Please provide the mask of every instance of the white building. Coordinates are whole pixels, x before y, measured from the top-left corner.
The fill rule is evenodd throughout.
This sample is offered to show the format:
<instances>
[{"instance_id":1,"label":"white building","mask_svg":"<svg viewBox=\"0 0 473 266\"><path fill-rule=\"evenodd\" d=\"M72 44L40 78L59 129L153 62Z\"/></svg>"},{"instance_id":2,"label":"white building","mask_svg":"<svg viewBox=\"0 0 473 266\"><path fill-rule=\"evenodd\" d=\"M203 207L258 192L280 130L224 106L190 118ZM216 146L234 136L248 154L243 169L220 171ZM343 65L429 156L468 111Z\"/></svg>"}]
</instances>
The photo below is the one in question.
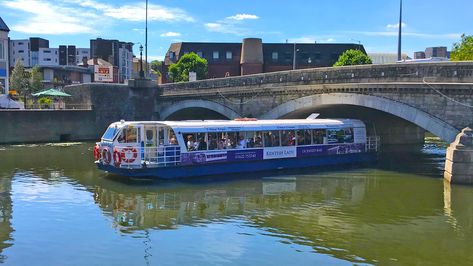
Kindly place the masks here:
<instances>
[{"instance_id":1,"label":"white building","mask_svg":"<svg viewBox=\"0 0 473 266\"><path fill-rule=\"evenodd\" d=\"M58 55L59 49L57 48L39 48L38 57L38 65L41 66L55 66L59 65L59 53Z\"/></svg>"},{"instance_id":2,"label":"white building","mask_svg":"<svg viewBox=\"0 0 473 266\"><path fill-rule=\"evenodd\" d=\"M119 79L122 80L127 80L132 78L133 62L133 53L126 48L119 48L119 66L118 64L119 70Z\"/></svg>"},{"instance_id":3,"label":"white building","mask_svg":"<svg viewBox=\"0 0 473 266\"><path fill-rule=\"evenodd\" d=\"M0 94L4 93L7 94L9 90L9 57L8 48L9 44L8 37L9 31L10 31L8 27L0 17Z\"/></svg>"},{"instance_id":4,"label":"white building","mask_svg":"<svg viewBox=\"0 0 473 266\"><path fill-rule=\"evenodd\" d=\"M398 62L398 57L396 53L368 53L368 55L371 59L373 64L393 64ZM403 53L402 56L403 59L409 59L407 55L408 54Z\"/></svg>"},{"instance_id":5,"label":"white building","mask_svg":"<svg viewBox=\"0 0 473 266\"><path fill-rule=\"evenodd\" d=\"M25 67L31 67L30 52L30 42L27 38L23 40L11 40L10 43L10 64L11 66L15 66L15 65L18 60L22 60Z\"/></svg>"},{"instance_id":6,"label":"white building","mask_svg":"<svg viewBox=\"0 0 473 266\"><path fill-rule=\"evenodd\" d=\"M84 58L86 62L87 61L90 59L91 59L90 54L90 49L88 48L77 48L76 51L76 65L78 65L84 62Z\"/></svg>"}]
</instances>

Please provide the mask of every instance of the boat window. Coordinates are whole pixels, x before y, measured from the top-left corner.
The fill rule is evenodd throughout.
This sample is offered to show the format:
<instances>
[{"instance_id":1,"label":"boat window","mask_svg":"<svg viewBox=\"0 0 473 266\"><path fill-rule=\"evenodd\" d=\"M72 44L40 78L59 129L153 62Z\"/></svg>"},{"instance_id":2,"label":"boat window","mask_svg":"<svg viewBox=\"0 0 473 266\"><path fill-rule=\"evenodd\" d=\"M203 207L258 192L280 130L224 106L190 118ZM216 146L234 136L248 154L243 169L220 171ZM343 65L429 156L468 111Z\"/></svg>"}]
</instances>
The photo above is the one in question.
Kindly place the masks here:
<instances>
[{"instance_id":1,"label":"boat window","mask_svg":"<svg viewBox=\"0 0 473 266\"><path fill-rule=\"evenodd\" d=\"M197 133L194 135L198 136L196 138L195 149L198 150L207 150L206 133Z\"/></svg>"},{"instance_id":2,"label":"boat window","mask_svg":"<svg viewBox=\"0 0 473 266\"><path fill-rule=\"evenodd\" d=\"M345 135L345 130L343 129L330 129L328 130L327 131L327 139L329 144L338 143L344 143Z\"/></svg>"},{"instance_id":3,"label":"boat window","mask_svg":"<svg viewBox=\"0 0 473 266\"><path fill-rule=\"evenodd\" d=\"M264 147L276 147L280 146L280 140L279 131L267 131L263 133L264 137Z\"/></svg>"},{"instance_id":4,"label":"boat window","mask_svg":"<svg viewBox=\"0 0 473 266\"><path fill-rule=\"evenodd\" d=\"M296 134L297 144L298 146L311 145L312 135L311 137L312 131L310 130L298 130Z\"/></svg>"},{"instance_id":5,"label":"boat window","mask_svg":"<svg viewBox=\"0 0 473 266\"><path fill-rule=\"evenodd\" d=\"M156 127L154 126L145 126L144 128L145 132L144 136L145 140L145 146L148 147L155 147L157 146L156 139L157 141L156 134Z\"/></svg>"},{"instance_id":6,"label":"boat window","mask_svg":"<svg viewBox=\"0 0 473 266\"><path fill-rule=\"evenodd\" d=\"M326 140L326 130L324 129L314 129L313 131L312 129L313 140L313 144L322 144L326 143L325 138Z\"/></svg>"},{"instance_id":7,"label":"boat window","mask_svg":"<svg viewBox=\"0 0 473 266\"><path fill-rule=\"evenodd\" d=\"M294 146L296 142L295 133L295 131L291 130L282 130L281 133L281 140L282 146Z\"/></svg>"},{"instance_id":8,"label":"boat window","mask_svg":"<svg viewBox=\"0 0 473 266\"><path fill-rule=\"evenodd\" d=\"M186 147L188 151L195 151L196 149L196 137L197 137L195 133L185 133L187 134L183 134L183 135L185 142Z\"/></svg>"},{"instance_id":9,"label":"boat window","mask_svg":"<svg viewBox=\"0 0 473 266\"><path fill-rule=\"evenodd\" d=\"M208 133L208 142L207 140L208 145L208 149L211 150L216 150L218 149L219 135L218 133L214 132L210 133ZM223 149L223 144L222 147Z\"/></svg>"},{"instance_id":10,"label":"boat window","mask_svg":"<svg viewBox=\"0 0 473 266\"><path fill-rule=\"evenodd\" d=\"M178 145L177 139L175 134L172 128L169 128L168 131L169 145Z\"/></svg>"},{"instance_id":11,"label":"boat window","mask_svg":"<svg viewBox=\"0 0 473 266\"><path fill-rule=\"evenodd\" d=\"M257 148L263 147L263 133L259 131L257 131L256 133L255 131L254 143L254 147Z\"/></svg>"},{"instance_id":12,"label":"boat window","mask_svg":"<svg viewBox=\"0 0 473 266\"><path fill-rule=\"evenodd\" d=\"M123 128L118 138L118 142L121 143L134 143L138 142L138 131L136 127L130 126L126 126L128 127Z\"/></svg>"},{"instance_id":13,"label":"boat window","mask_svg":"<svg viewBox=\"0 0 473 266\"><path fill-rule=\"evenodd\" d=\"M164 145L164 140L165 136L164 135L164 131L165 131L163 127L159 127L158 130L158 141L159 145Z\"/></svg>"},{"instance_id":14,"label":"boat window","mask_svg":"<svg viewBox=\"0 0 473 266\"><path fill-rule=\"evenodd\" d=\"M237 132L226 132L225 135L224 148L227 149L235 149L237 145L237 141L238 135L237 137Z\"/></svg>"},{"instance_id":15,"label":"boat window","mask_svg":"<svg viewBox=\"0 0 473 266\"><path fill-rule=\"evenodd\" d=\"M113 140L113 139L119 130L120 129L116 126L110 126L106 131L102 137L102 139L107 140Z\"/></svg>"},{"instance_id":16,"label":"boat window","mask_svg":"<svg viewBox=\"0 0 473 266\"><path fill-rule=\"evenodd\" d=\"M353 128L345 128L344 131L344 143L353 143L354 141L354 139Z\"/></svg>"}]
</instances>

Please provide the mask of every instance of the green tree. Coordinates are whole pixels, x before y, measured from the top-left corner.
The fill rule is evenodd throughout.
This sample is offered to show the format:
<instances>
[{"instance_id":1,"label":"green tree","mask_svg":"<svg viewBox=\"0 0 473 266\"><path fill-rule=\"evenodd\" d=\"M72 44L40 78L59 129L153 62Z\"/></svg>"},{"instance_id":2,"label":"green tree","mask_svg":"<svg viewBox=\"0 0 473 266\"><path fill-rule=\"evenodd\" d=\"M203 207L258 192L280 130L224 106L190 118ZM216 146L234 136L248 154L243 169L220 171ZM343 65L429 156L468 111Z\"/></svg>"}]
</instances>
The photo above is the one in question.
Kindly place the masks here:
<instances>
[{"instance_id":1,"label":"green tree","mask_svg":"<svg viewBox=\"0 0 473 266\"><path fill-rule=\"evenodd\" d=\"M12 90L16 90L20 95L25 96L28 92L28 86L29 82L28 78L28 74L25 70L23 65L22 60L18 60L16 63L14 68L10 77L10 89Z\"/></svg>"},{"instance_id":2,"label":"green tree","mask_svg":"<svg viewBox=\"0 0 473 266\"><path fill-rule=\"evenodd\" d=\"M183 55L176 64L172 64L169 68L170 79L174 82L184 82L189 80L189 72L196 72L198 80L203 79L207 76L208 67L208 63L206 59L200 58L197 54L193 52L188 54Z\"/></svg>"},{"instance_id":3,"label":"green tree","mask_svg":"<svg viewBox=\"0 0 473 266\"><path fill-rule=\"evenodd\" d=\"M473 60L473 35L468 36L464 34L460 37L462 38L460 43L454 43L451 53L450 57L451 61L464 61Z\"/></svg>"},{"instance_id":4,"label":"green tree","mask_svg":"<svg viewBox=\"0 0 473 266\"><path fill-rule=\"evenodd\" d=\"M158 60L154 60L150 62L150 64L151 72L155 74L160 75L161 71L161 68L162 62Z\"/></svg>"},{"instance_id":5,"label":"green tree","mask_svg":"<svg viewBox=\"0 0 473 266\"><path fill-rule=\"evenodd\" d=\"M36 66L31 69L30 76L29 84L30 86L30 93L35 93L41 91L43 88L43 84L41 81L43 80L43 76L39 66Z\"/></svg>"},{"instance_id":6,"label":"green tree","mask_svg":"<svg viewBox=\"0 0 473 266\"><path fill-rule=\"evenodd\" d=\"M368 64L372 64L372 62L371 58L361 51L359 50L358 50L351 49L346 51L340 56L338 60L334 65L335 67L339 66L358 65Z\"/></svg>"}]
</instances>

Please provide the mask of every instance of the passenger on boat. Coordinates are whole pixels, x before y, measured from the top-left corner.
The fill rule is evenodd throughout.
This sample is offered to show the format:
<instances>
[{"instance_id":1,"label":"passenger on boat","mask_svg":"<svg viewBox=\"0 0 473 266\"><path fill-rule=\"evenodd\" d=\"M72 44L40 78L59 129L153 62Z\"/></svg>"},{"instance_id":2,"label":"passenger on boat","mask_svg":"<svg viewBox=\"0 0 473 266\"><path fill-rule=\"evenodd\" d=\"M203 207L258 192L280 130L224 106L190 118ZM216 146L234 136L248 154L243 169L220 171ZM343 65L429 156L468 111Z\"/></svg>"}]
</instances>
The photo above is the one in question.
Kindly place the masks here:
<instances>
[{"instance_id":1,"label":"passenger on boat","mask_svg":"<svg viewBox=\"0 0 473 266\"><path fill-rule=\"evenodd\" d=\"M173 134L169 140L169 144L172 145L177 145L178 143L176 138L174 134Z\"/></svg>"},{"instance_id":2,"label":"passenger on boat","mask_svg":"<svg viewBox=\"0 0 473 266\"><path fill-rule=\"evenodd\" d=\"M238 149L245 149L247 146L247 142L245 138L243 137L245 136L240 136L239 138L239 142L237 146Z\"/></svg>"},{"instance_id":3,"label":"passenger on boat","mask_svg":"<svg viewBox=\"0 0 473 266\"><path fill-rule=\"evenodd\" d=\"M205 138L200 138L199 141L197 148L197 150L207 150L207 144L204 139Z\"/></svg>"},{"instance_id":4,"label":"passenger on boat","mask_svg":"<svg viewBox=\"0 0 473 266\"><path fill-rule=\"evenodd\" d=\"M195 149L195 143L193 139L193 136L192 135L188 135L187 138L187 147L188 151L194 151Z\"/></svg>"},{"instance_id":5,"label":"passenger on boat","mask_svg":"<svg viewBox=\"0 0 473 266\"><path fill-rule=\"evenodd\" d=\"M213 150L217 149L217 139L212 135L214 134L208 134L209 150Z\"/></svg>"}]
</instances>

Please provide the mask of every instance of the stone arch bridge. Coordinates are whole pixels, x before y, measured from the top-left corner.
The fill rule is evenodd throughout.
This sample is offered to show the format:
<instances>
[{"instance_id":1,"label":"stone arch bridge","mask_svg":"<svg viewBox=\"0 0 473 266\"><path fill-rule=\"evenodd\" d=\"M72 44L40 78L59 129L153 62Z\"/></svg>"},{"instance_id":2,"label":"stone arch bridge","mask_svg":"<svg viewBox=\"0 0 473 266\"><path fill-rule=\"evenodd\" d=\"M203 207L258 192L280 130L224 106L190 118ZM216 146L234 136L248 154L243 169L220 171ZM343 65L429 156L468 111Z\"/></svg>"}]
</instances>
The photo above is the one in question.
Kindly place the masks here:
<instances>
[{"instance_id":1,"label":"stone arch bridge","mask_svg":"<svg viewBox=\"0 0 473 266\"><path fill-rule=\"evenodd\" d=\"M377 65L336 68L324 68L279 72L175 84L166 84L159 87L159 95L156 99L156 113L159 119L166 120L227 118L246 117L256 117L262 119L295 118L304 118L314 112L320 113L322 117L342 117L359 118L367 123L369 130L381 135L385 143L418 143L423 141L425 130L450 143L462 128L473 125L473 63L448 63Z\"/></svg>"}]
</instances>

